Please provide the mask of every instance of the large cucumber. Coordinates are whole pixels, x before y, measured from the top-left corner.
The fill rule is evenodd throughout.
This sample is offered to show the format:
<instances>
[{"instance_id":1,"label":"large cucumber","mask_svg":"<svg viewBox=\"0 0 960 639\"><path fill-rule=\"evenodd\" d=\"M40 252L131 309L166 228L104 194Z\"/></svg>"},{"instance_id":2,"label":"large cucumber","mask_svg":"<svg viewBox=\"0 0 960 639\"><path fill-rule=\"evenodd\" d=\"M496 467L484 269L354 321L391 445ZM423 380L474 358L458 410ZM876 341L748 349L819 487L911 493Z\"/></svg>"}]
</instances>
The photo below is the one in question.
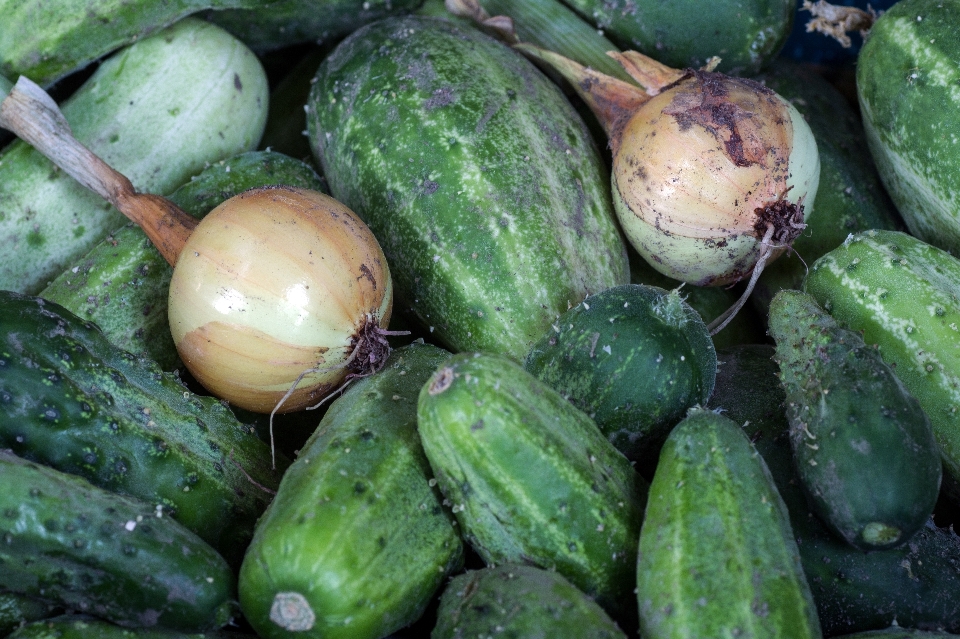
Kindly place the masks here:
<instances>
[{"instance_id":1,"label":"large cucumber","mask_svg":"<svg viewBox=\"0 0 960 639\"><path fill-rule=\"evenodd\" d=\"M960 65L960 0L901 0L884 13L871 28L857 60L857 92L868 143L883 182L912 234L940 248L960 255L960 149L957 136L960 129Z\"/></svg>"},{"instance_id":2,"label":"large cucumber","mask_svg":"<svg viewBox=\"0 0 960 639\"><path fill-rule=\"evenodd\" d=\"M235 579L226 561L202 540L170 517L158 516L152 504L99 489L82 478L25 461L6 451L0 451L0 558L0 588L50 600L66 608L86 612L126 626L143 627L162 626L180 630L199 631L223 626L230 620Z\"/></svg>"},{"instance_id":3,"label":"large cucumber","mask_svg":"<svg viewBox=\"0 0 960 639\"><path fill-rule=\"evenodd\" d=\"M654 639L690 637L821 637L821 631L814 602L800 563L799 552L790 527L788 513L765 464L737 423L718 413L698 408L673 429L665 444L651 486L639 546L637 589L642 636Z\"/></svg>"},{"instance_id":4,"label":"large cucumber","mask_svg":"<svg viewBox=\"0 0 960 639\"><path fill-rule=\"evenodd\" d=\"M248 427L238 422L224 405L213 398L193 395L171 373L162 373L151 360L140 359L111 345L98 329L51 302L8 292L0 292L0 447L8 447L25 458L85 477L102 488L133 495L151 503L158 511L170 515L220 550L231 562L238 564L257 520L279 482L280 470L272 471L270 449Z\"/></svg>"},{"instance_id":5,"label":"large cucumber","mask_svg":"<svg viewBox=\"0 0 960 639\"><path fill-rule=\"evenodd\" d=\"M137 225L130 223L113 232L39 292L39 296L59 304L84 319L96 323L112 343L125 350L151 357L166 371L179 366L180 359L170 333L167 311L172 268ZM223 201L247 189L272 184L281 184L322 191L325 187L313 168L303 162L278 153L251 151L213 164L169 195L170 200L195 217L201 218Z\"/></svg>"},{"instance_id":6,"label":"large cucumber","mask_svg":"<svg viewBox=\"0 0 960 639\"><path fill-rule=\"evenodd\" d=\"M394 351L383 370L358 382L334 402L285 475L276 496L259 523L239 575L239 597L244 614L259 635L267 639L286 637L311 637L327 639L380 639L416 620L449 575L461 569L464 549L449 511L443 507L417 433L416 403L420 389L449 353L429 344L415 343Z\"/></svg>"},{"instance_id":7,"label":"large cucumber","mask_svg":"<svg viewBox=\"0 0 960 639\"><path fill-rule=\"evenodd\" d=\"M521 562L556 570L596 600L627 630L635 625L635 600L633 595L637 543L648 485L586 415L510 359L500 355L461 353L445 362L420 392L418 411L421 440L442 492L452 505L464 536L487 563Z\"/></svg>"},{"instance_id":8,"label":"large cucumber","mask_svg":"<svg viewBox=\"0 0 960 639\"><path fill-rule=\"evenodd\" d=\"M369 225L383 247L393 274L399 303L409 306L440 341L454 350L480 350L507 354L519 361L559 314L589 295L629 280L626 252L614 218L606 174L597 149L582 121L557 88L522 56L474 29L462 29L443 19L412 17L385 19L352 33L320 66L308 105L308 133L333 195L357 212Z\"/></svg>"},{"instance_id":9,"label":"large cucumber","mask_svg":"<svg viewBox=\"0 0 960 639\"><path fill-rule=\"evenodd\" d=\"M212 631L201 633L187 633L167 628L154 627L150 628L132 628L120 626L92 616L74 613L61 615L47 620L26 624L4 639L255 639L251 636L227 631Z\"/></svg>"},{"instance_id":10,"label":"large cucumber","mask_svg":"<svg viewBox=\"0 0 960 639\"><path fill-rule=\"evenodd\" d=\"M803 286L842 326L862 332L865 343L879 346L881 357L894 368L896 375L917 399L929 418L942 455L945 479L960 480L960 260L937 248L905 233L877 230L853 235L839 247L817 260L804 280Z\"/></svg>"},{"instance_id":11,"label":"large cucumber","mask_svg":"<svg viewBox=\"0 0 960 639\"><path fill-rule=\"evenodd\" d=\"M267 107L267 80L260 62L242 43L217 26L189 17L168 28L113 55L61 107L77 139L130 179L140 192L168 193L213 162L254 148L262 135ZM121 214L97 195L85 189L24 142L16 140L0 152L0 242L4 248L0 262L0 288L33 294L125 221Z\"/></svg>"},{"instance_id":12,"label":"large cucumber","mask_svg":"<svg viewBox=\"0 0 960 639\"><path fill-rule=\"evenodd\" d=\"M13 592L0 592L0 637L5 637L19 627L28 623L54 616L59 613L56 607L42 600Z\"/></svg>"}]
</instances>

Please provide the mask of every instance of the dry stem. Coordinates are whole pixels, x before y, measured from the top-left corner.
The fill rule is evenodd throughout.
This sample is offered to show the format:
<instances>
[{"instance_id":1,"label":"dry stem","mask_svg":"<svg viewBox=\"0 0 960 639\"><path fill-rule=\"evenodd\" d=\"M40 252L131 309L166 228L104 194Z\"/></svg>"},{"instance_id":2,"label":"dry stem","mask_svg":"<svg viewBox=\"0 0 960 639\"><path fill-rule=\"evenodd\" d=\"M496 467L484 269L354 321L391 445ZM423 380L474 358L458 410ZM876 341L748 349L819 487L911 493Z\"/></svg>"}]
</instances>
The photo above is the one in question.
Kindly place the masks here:
<instances>
[{"instance_id":1,"label":"dry stem","mask_svg":"<svg viewBox=\"0 0 960 639\"><path fill-rule=\"evenodd\" d=\"M815 3L805 0L801 9L811 12L813 16L806 26L806 32L818 32L833 38L845 48L851 47L851 41L847 33L853 31L859 31L862 36L866 36L878 16L877 12L868 6L868 11L853 7L833 5L823 0L819 0Z\"/></svg>"}]
</instances>

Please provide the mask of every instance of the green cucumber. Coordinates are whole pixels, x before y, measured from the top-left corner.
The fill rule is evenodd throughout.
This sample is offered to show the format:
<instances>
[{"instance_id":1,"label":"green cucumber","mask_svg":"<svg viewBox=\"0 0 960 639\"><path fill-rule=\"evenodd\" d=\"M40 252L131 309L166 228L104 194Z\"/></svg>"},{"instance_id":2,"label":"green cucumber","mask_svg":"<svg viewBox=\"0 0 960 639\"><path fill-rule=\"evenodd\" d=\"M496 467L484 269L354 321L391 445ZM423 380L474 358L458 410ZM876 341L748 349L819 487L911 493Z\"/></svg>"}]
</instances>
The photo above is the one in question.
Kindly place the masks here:
<instances>
[{"instance_id":1,"label":"green cucumber","mask_svg":"<svg viewBox=\"0 0 960 639\"><path fill-rule=\"evenodd\" d=\"M394 351L383 370L354 384L332 404L317 428L285 475L276 496L261 519L239 574L239 597L244 616L263 639L298 636L331 639L379 639L418 619L447 577L463 566L463 546L449 511L443 507L417 433L416 404L420 388L449 353L429 344L415 343Z\"/></svg>"},{"instance_id":2,"label":"green cucumber","mask_svg":"<svg viewBox=\"0 0 960 639\"><path fill-rule=\"evenodd\" d=\"M960 480L960 260L910 235L894 231L872 230L854 235L838 247L817 260L804 280L803 287L843 327L862 332L864 341L879 348L882 359L894 368L896 375L916 398L931 422L942 455L945 484Z\"/></svg>"},{"instance_id":3,"label":"green cucumber","mask_svg":"<svg viewBox=\"0 0 960 639\"><path fill-rule=\"evenodd\" d=\"M8 451L0 451L0 540L0 588L47 600L69 609L90 613L121 625L137 627L163 626L179 630L198 631L221 627L230 620L235 579L227 563L215 550L172 518L157 515L152 504L97 488L82 478L22 460Z\"/></svg>"},{"instance_id":4,"label":"green cucumber","mask_svg":"<svg viewBox=\"0 0 960 639\"><path fill-rule=\"evenodd\" d=\"M320 63L329 53L329 47L313 47L282 77L271 91L269 112L263 136L260 143L260 148L277 152L312 163L312 152L305 131L306 123L304 113L304 106L308 100L313 78ZM325 182L323 191L327 192Z\"/></svg>"},{"instance_id":5,"label":"green cucumber","mask_svg":"<svg viewBox=\"0 0 960 639\"><path fill-rule=\"evenodd\" d=\"M946 639L959 637L958 635L941 631L933 631L917 630L895 625L892 627L880 630L862 632L854 634L844 635L837 639Z\"/></svg>"},{"instance_id":6,"label":"green cucumber","mask_svg":"<svg viewBox=\"0 0 960 639\"><path fill-rule=\"evenodd\" d=\"M96 323L112 343L125 350L154 359L166 371L179 366L180 360L170 333L167 314L169 287L172 269L138 226L130 223L113 232L41 290L39 296L59 304L84 319ZM305 163L279 153L250 151L212 164L167 197L194 217L201 218L223 201L247 189L272 184L284 184L321 191L326 189L313 168Z\"/></svg>"},{"instance_id":7,"label":"green cucumber","mask_svg":"<svg viewBox=\"0 0 960 639\"><path fill-rule=\"evenodd\" d=\"M957 133L960 128L960 65L960 0L902 0L883 13L871 28L857 59L856 88L868 144L882 180L911 233L921 239L956 255L960 253L960 150Z\"/></svg>"},{"instance_id":8,"label":"green cucumber","mask_svg":"<svg viewBox=\"0 0 960 639\"><path fill-rule=\"evenodd\" d=\"M699 314L683 300L679 292L646 285L629 284L608 289L588 298L559 317L554 325L531 349L524 362L525 369L565 397L575 406L589 415L614 446L630 459L655 456L671 428L684 417L689 408L707 401L713 389L716 373L716 353L707 328Z\"/></svg>"},{"instance_id":9,"label":"green cucumber","mask_svg":"<svg viewBox=\"0 0 960 639\"><path fill-rule=\"evenodd\" d=\"M418 407L419 428L423 446L444 496L452 506L464 536L486 563L521 562L557 571L593 598L627 630L635 625L635 600L633 595L637 543L648 485L586 415L510 359L502 355L462 353L448 359L421 390Z\"/></svg>"},{"instance_id":10,"label":"green cucumber","mask_svg":"<svg viewBox=\"0 0 960 639\"><path fill-rule=\"evenodd\" d=\"M584 124L556 86L521 55L474 29L462 29L447 20L413 17L385 19L352 33L320 66L307 108L307 124L312 147L334 196L358 213L376 234L391 266L399 305L409 307L431 331L431 336L455 351L477 350L507 354L519 361L559 314L589 295L629 280L625 247L615 221L606 174L599 153Z\"/></svg>"},{"instance_id":11,"label":"green cucumber","mask_svg":"<svg viewBox=\"0 0 960 639\"><path fill-rule=\"evenodd\" d=\"M139 41L103 62L96 71L61 107L75 137L119 172L125 174L140 192L168 193L212 162L255 148L263 131L267 105L267 80L260 62L243 44L218 27L194 18L187 18L152 36ZM65 174L23 141L14 141L0 153L0 236L6 249L0 260L0 289L34 294L126 220L116 209Z\"/></svg>"},{"instance_id":12,"label":"green cucumber","mask_svg":"<svg viewBox=\"0 0 960 639\"><path fill-rule=\"evenodd\" d=\"M155 364L113 346L94 325L43 299L0 291L0 447L8 447L22 457L85 477L102 488L137 496L194 531L237 565L283 469L271 470L271 449L250 428L238 422L226 406L213 398L195 395L187 390L175 375L161 372Z\"/></svg>"},{"instance_id":13,"label":"green cucumber","mask_svg":"<svg viewBox=\"0 0 960 639\"><path fill-rule=\"evenodd\" d=\"M16 629L25 624L57 615L58 610L55 606L36 598L3 590L0 594L0 637L6 637Z\"/></svg>"},{"instance_id":14,"label":"green cucumber","mask_svg":"<svg viewBox=\"0 0 960 639\"><path fill-rule=\"evenodd\" d=\"M720 0L705 4L699 0L688 0L665 2L658 0L562 0L622 49L635 50L650 56L667 65L679 68L704 66L712 56L721 57L720 71L736 75L750 75L756 73L771 62L778 55L791 31L797 6L795 0Z\"/></svg>"},{"instance_id":15,"label":"green cucumber","mask_svg":"<svg viewBox=\"0 0 960 639\"><path fill-rule=\"evenodd\" d=\"M25 625L4 639L254 639L250 636L224 631L213 631L201 633L187 633L166 628L131 628L120 626L88 615L78 614L66 614L57 617Z\"/></svg>"},{"instance_id":16,"label":"green cucumber","mask_svg":"<svg viewBox=\"0 0 960 639\"><path fill-rule=\"evenodd\" d=\"M626 639L626 635L597 603L576 588L559 573L521 564L504 564L463 573L455 577L446 585L440 600L437 623L431 634L431 639L459 639L463 637L491 637L499 635L532 639Z\"/></svg>"},{"instance_id":17,"label":"green cucumber","mask_svg":"<svg viewBox=\"0 0 960 639\"><path fill-rule=\"evenodd\" d=\"M865 553L853 548L834 534L811 512L797 475L784 405L785 393L779 378L773 345L741 345L718 351L719 367L716 387L708 407L718 410L740 424L766 463L789 512L792 530L798 544L802 565L812 592L823 632L828 636L885 628L896 622L906 627L930 630L945 628L952 632L960 632L960 538L952 529L936 527L931 520L903 547Z\"/></svg>"},{"instance_id":18,"label":"green cucumber","mask_svg":"<svg viewBox=\"0 0 960 639\"><path fill-rule=\"evenodd\" d=\"M840 537L858 549L868 551L903 545L924 525L932 513L939 494L941 475L940 454L928 418L917 402L875 348L866 345L858 332L839 327L808 293L783 289L772 299L769 316L770 335L774 338L781 379L786 392L790 437L802 486L815 513Z\"/></svg>"},{"instance_id":19,"label":"green cucumber","mask_svg":"<svg viewBox=\"0 0 960 639\"><path fill-rule=\"evenodd\" d=\"M639 543L637 590L642 636L651 638L686 637L821 637L821 631L813 598L801 566L799 552L791 530L788 513L766 466L740 427L733 421L713 411L696 408L675 428L665 442L651 486Z\"/></svg>"}]
</instances>

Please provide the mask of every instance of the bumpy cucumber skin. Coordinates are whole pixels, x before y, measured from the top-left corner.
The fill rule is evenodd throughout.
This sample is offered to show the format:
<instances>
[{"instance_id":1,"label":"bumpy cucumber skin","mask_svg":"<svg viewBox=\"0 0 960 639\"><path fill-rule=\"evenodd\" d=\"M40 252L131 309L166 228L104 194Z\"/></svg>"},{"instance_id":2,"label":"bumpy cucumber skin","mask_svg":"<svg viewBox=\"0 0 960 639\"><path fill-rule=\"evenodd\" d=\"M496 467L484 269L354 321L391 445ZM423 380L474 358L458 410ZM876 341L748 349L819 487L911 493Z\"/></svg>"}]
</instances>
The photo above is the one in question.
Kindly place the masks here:
<instances>
[{"instance_id":1,"label":"bumpy cucumber skin","mask_svg":"<svg viewBox=\"0 0 960 639\"><path fill-rule=\"evenodd\" d=\"M866 553L854 549L829 530L810 510L796 471L784 407L785 393L779 378L779 368L773 358L775 351L773 345L755 344L720 350L717 383L708 407L718 410L740 424L766 463L789 512L791 526L799 548L802 565L812 591L824 636L831 636L885 628L896 622L905 628L960 630L960 537L950 529L936 527L931 519L905 546Z\"/></svg>"},{"instance_id":2,"label":"bumpy cucumber skin","mask_svg":"<svg viewBox=\"0 0 960 639\"><path fill-rule=\"evenodd\" d=\"M788 513L765 464L739 426L727 417L699 407L673 429L664 446L651 487L638 549L637 592L641 623L641 636L653 638L682 637L821 637L821 631L812 595L801 566L799 552L791 531Z\"/></svg>"},{"instance_id":3,"label":"bumpy cucumber skin","mask_svg":"<svg viewBox=\"0 0 960 639\"><path fill-rule=\"evenodd\" d=\"M621 48L640 51L670 66L681 68L704 66L712 56L719 56L722 60L718 70L733 75L750 75L756 73L773 60L780 51L791 31L797 6L793 0L722 0L705 4L697 0L662 2L654 0L563 0L566 4L575 10Z\"/></svg>"},{"instance_id":4,"label":"bumpy cucumber skin","mask_svg":"<svg viewBox=\"0 0 960 639\"><path fill-rule=\"evenodd\" d=\"M121 625L136 627L160 626L195 632L224 626L231 616L235 579L226 561L210 546L170 517L159 517L151 504L97 488L82 478L28 462L7 451L0 451L0 540L0 587L54 602L71 609L87 612Z\"/></svg>"},{"instance_id":5,"label":"bumpy cucumber skin","mask_svg":"<svg viewBox=\"0 0 960 639\"><path fill-rule=\"evenodd\" d=\"M590 418L504 355L459 353L443 364L420 392L418 408L419 428L424 448L444 496L452 504L464 537L487 563L521 562L556 570L602 605L625 629L635 624L634 584L636 548L647 490L647 483L603 435Z\"/></svg>"},{"instance_id":6,"label":"bumpy cucumber skin","mask_svg":"<svg viewBox=\"0 0 960 639\"><path fill-rule=\"evenodd\" d=\"M528 639L626 639L626 635L600 606L558 573L522 564L504 564L463 573L453 578L444 589L437 614L437 622L429 639L459 639L463 637L507 636Z\"/></svg>"},{"instance_id":7,"label":"bumpy cucumber skin","mask_svg":"<svg viewBox=\"0 0 960 639\"><path fill-rule=\"evenodd\" d=\"M880 355L919 403L931 422L942 456L945 483L960 480L960 260L910 235L901 232L877 230L853 235L844 244L817 260L804 280L803 287L843 327L862 332L865 343L879 346Z\"/></svg>"},{"instance_id":8,"label":"bumpy cucumber skin","mask_svg":"<svg viewBox=\"0 0 960 639\"><path fill-rule=\"evenodd\" d=\"M873 346L867 346L858 332L839 327L808 293L784 289L771 300L769 330L775 341L781 380L785 388L791 441L802 485L814 511L835 533L859 550L869 551L902 545L929 520L939 494L941 475L940 454L927 415Z\"/></svg>"},{"instance_id":9,"label":"bumpy cucumber skin","mask_svg":"<svg viewBox=\"0 0 960 639\"><path fill-rule=\"evenodd\" d=\"M551 328L531 349L524 362L525 369L558 392L591 417L615 447L630 459L637 459L646 451L659 448L671 428L684 417L689 407L706 402L712 391L716 374L716 354L709 332L699 314L682 299L680 293L652 286L630 284L608 289L588 298L560 316Z\"/></svg>"},{"instance_id":10,"label":"bumpy cucumber skin","mask_svg":"<svg viewBox=\"0 0 960 639\"><path fill-rule=\"evenodd\" d=\"M166 628L133 628L123 627L88 615L78 614L66 614L39 622L27 624L4 639L253 639L253 637L225 631L213 631L201 633L188 633Z\"/></svg>"},{"instance_id":11,"label":"bumpy cucumber skin","mask_svg":"<svg viewBox=\"0 0 960 639\"><path fill-rule=\"evenodd\" d=\"M117 53L101 64L95 73L61 106L76 138L118 171L127 176L139 192L168 193L212 162L255 148L264 129L268 99L266 75L257 57L243 44L216 26L190 17ZM0 239L5 249L0 265L0 289L35 294L126 220L118 211L58 169L25 142L15 140L0 153Z\"/></svg>"},{"instance_id":12,"label":"bumpy cucumber skin","mask_svg":"<svg viewBox=\"0 0 960 639\"><path fill-rule=\"evenodd\" d=\"M393 351L383 371L354 383L330 408L285 475L274 500L261 519L239 574L239 597L245 617L263 639L298 636L331 639L378 639L416 620L448 576L460 570L464 559L462 542L449 511L443 507L416 430L416 404L420 388L449 353L432 345L417 343Z\"/></svg>"},{"instance_id":13,"label":"bumpy cucumber skin","mask_svg":"<svg viewBox=\"0 0 960 639\"><path fill-rule=\"evenodd\" d=\"M136 496L162 509L211 544L237 565L269 498L267 490L276 489L285 461L279 460L277 470L271 469L270 449L249 427L238 422L226 407L213 398L195 395L187 390L172 373L162 373L151 360L141 359L113 346L94 325L85 322L52 302L8 292L0 293L0 444L28 459L85 477L102 488Z\"/></svg>"},{"instance_id":14,"label":"bumpy cucumber skin","mask_svg":"<svg viewBox=\"0 0 960 639\"><path fill-rule=\"evenodd\" d=\"M17 628L25 624L50 617L58 614L56 607L39 599L16 593L6 591L0 593L0 637L6 637Z\"/></svg>"},{"instance_id":15,"label":"bumpy cucumber skin","mask_svg":"<svg viewBox=\"0 0 960 639\"><path fill-rule=\"evenodd\" d=\"M558 315L590 294L629 281L625 247L615 222L606 174L596 147L582 121L557 88L522 56L474 29L462 29L445 20L411 17L382 20L352 33L320 66L308 106L308 134L334 196L362 216L380 241L394 276L399 305L408 305L436 339L453 350L505 353L519 361Z\"/></svg>"},{"instance_id":16,"label":"bumpy cucumber skin","mask_svg":"<svg viewBox=\"0 0 960 639\"><path fill-rule=\"evenodd\" d=\"M125 350L152 358L164 370L173 370L181 363L170 332L167 314L169 290L172 269L139 227L131 223L115 231L50 283L37 295L61 305L82 318L97 324L112 343ZM272 184L283 184L321 191L325 191L325 185L310 165L278 153L262 151L250 151L213 164L174 191L167 198L195 217L201 218L225 200L247 189Z\"/></svg>"},{"instance_id":17,"label":"bumpy cucumber skin","mask_svg":"<svg viewBox=\"0 0 960 639\"><path fill-rule=\"evenodd\" d=\"M957 90L960 73L956 64L960 56L960 0L904 0L891 7L874 23L857 59L857 93L868 143L883 182L912 235L956 255L960 253L960 153L957 148L957 132L960 128L960 113Z\"/></svg>"}]
</instances>

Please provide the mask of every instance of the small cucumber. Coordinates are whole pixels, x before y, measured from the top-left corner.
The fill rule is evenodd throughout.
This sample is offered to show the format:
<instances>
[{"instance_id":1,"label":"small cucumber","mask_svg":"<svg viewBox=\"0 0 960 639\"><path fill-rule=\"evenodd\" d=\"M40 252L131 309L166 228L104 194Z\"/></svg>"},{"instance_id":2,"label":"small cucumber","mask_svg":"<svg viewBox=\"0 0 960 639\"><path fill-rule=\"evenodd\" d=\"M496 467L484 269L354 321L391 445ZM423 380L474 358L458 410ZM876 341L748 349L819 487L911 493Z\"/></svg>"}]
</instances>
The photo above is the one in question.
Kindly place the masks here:
<instances>
[{"instance_id":1,"label":"small cucumber","mask_svg":"<svg viewBox=\"0 0 960 639\"><path fill-rule=\"evenodd\" d=\"M355 383L331 405L317 429L284 476L277 494L258 524L239 574L239 597L244 616L262 638L301 637L331 639L380 639L418 619L447 577L463 566L463 546L449 511L443 508L417 433L416 404L419 390L449 353L429 344L417 343L395 350L382 371Z\"/></svg>"},{"instance_id":2,"label":"small cucumber","mask_svg":"<svg viewBox=\"0 0 960 639\"><path fill-rule=\"evenodd\" d=\"M419 428L423 446L444 496L452 504L464 537L487 563L523 562L559 572L601 605L627 630L635 625L634 587L637 543L648 484L603 435L592 420L557 393L504 355L461 353L444 362L420 392L418 407Z\"/></svg>"},{"instance_id":3,"label":"small cucumber","mask_svg":"<svg viewBox=\"0 0 960 639\"><path fill-rule=\"evenodd\" d=\"M707 328L699 314L685 302L677 290L669 292L654 286L629 284L608 289L590 297L561 315L553 326L531 349L523 363L526 370L561 394L589 416L617 449L630 459L637 459L653 450L653 458L672 427L683 418L690 407L705 403L712 392L716 373L716 353Z\"/></svg>"},{"instance_id":4,"label":"small cucumber","mask_svg":"<svg viewBox=\"0 0 960 639\"><path fill-rule=\"evenodd\" d=\"M170 334L167 314L169 290L172 269L139 227L131 223L116 230L39 292L39 296L59 304L84 319L96 323L113 344L128 351L155 359L163 370L172 370L179 365L180 359ZM283 184L321 191L326 189L313 168L303 162L278 153L252 151L212 164L167 197L194 217L201 218L223 201L249 188L274 184Z\"/></svg>"},{"instance_id":5,"label":"small cucumber","mask_svg":"<svg viewBox=\"0 0 960 639\"><path fill-rule=\"evenodd\" d=\"M386 19L354 31L320 65L307 107L308 134L333 195L360 215L380 241L394 277L399 306L409 306L437 340L455 351L475 350L507 354L519 361L558 315L587 296L629 280L626 250L614 218L606 170L587 128L557 87L519 54L473 28L461 28L446 20L412 16Z\"/></svg>"},{"instance_id":6,"label":"small cucumber","mask_svg":"<svg viewBox=\"0 0 960 639\"><path fill-rule=\"evenodd\" d=\"M498 636L553 639L626 639L626 635L600 606L558 573L522 564L503 564L464 573L453 578L444 589L437 614L438 620L429 639L460 639L464 637L488 637Z\"/></svg>"},{"instance_id":7,"label":"small cucumber","mask_svg":"<svg viewBox=\"0 0 960 639\"><path fill-rule=\"evenodd\" d=\"M76 138L118 171L127 176L139 192L168 193L212 162L255 148L264 129L268 97L266 75L257 57L242 43L217 26L190 17L111 56L61 107ZM0 152L0 239L6 248L0 260L0 289L35 294L111 232L123 225L125 219L115 208L59 170L31 146L18 139Z\"/></svg>"},{"instance_id":8,"label":"small cucumber","mask_svg":"<svg viewBox=\"0 0 960 639\"><path fill-rule=\"evenodd\" d=\"M799 552L791 530L787 510L763 460L737 424L717 413L697 407L674 429L665 443L651 486L639 544L637 587L642 636L654 639L681 637L815 637L822 636L815 605L800 563Z\"/></svg>"},{"instance_id":9,"label":"small cucumber","mask_svg":"<svg viewBox=\"0 0 960 639\"><path fill-rule=\"evenodd\" d=\"M113 346L94 325L43 299L0 291L0 447L8 447L22 457L85 477L102 488L136 496L191 529L237 565L283 469L271 470L271 450L249 427L237 422L228 408L213 398L195 395L187 390L175 375L161 372L155 364Z\"/></svg>"},{"instance_id":10,"label":"small cucumber","mask_svg":"<svg viewBox=\"0 0 960 639\"><path fill-rule=\"evenodd\" d=\"M121 625L136 627L161 626L184 631L200 631L224 626L230 620L235 579L225 560L193 533L169 517L159 516L152 504L99 489L83 479L23 460L6 451L0 451L0 540L0 588L47 600L70 609L89 613Z\"/></svg>"},{"instance_id":11,"label":"small cucumber","mask_svg":"<svg viewBox=\"0 0 960 639\"><path fill-rule=\"evenodd\" d=\"M771 301L769 320L770 334L774 338L781 379L786 392L790 437L802 486L815 513L840 537L858 549L868 551L903 545L928 521L939 495L941 472L940 454L928 418L875 348L866 345L858 332L841 328L808 294L793 290L782 290Z\"/></svg>"},{"instance_id":12,"label":"small cucumber","mask_svg":"<svg viewBox=\"0 0 960 639\"><path fill-rule=\"evenodd\" d=\"M123 627L88 615L76 614L67 614L35 623L27 624L4 639L254 639L250 636L224 631L213 631L202 633L187 633L165 628L133 628Z\"/></svg>"},{"instance_id":13,"label":"small cucumber","mask_svg":"<svg viewBox=\"0 0 960 639\"><path fill-rule=\"evenodd\" d=\"M840 246L817 260L804 280L803 287L843 327L862 332L864 341L879 348L880 355L919 403L931 422L942 455L945 484L960 481L960 260L950 254L907 234L893 231L871 230L851 236Z\"/></svg>"}]
</instances>

